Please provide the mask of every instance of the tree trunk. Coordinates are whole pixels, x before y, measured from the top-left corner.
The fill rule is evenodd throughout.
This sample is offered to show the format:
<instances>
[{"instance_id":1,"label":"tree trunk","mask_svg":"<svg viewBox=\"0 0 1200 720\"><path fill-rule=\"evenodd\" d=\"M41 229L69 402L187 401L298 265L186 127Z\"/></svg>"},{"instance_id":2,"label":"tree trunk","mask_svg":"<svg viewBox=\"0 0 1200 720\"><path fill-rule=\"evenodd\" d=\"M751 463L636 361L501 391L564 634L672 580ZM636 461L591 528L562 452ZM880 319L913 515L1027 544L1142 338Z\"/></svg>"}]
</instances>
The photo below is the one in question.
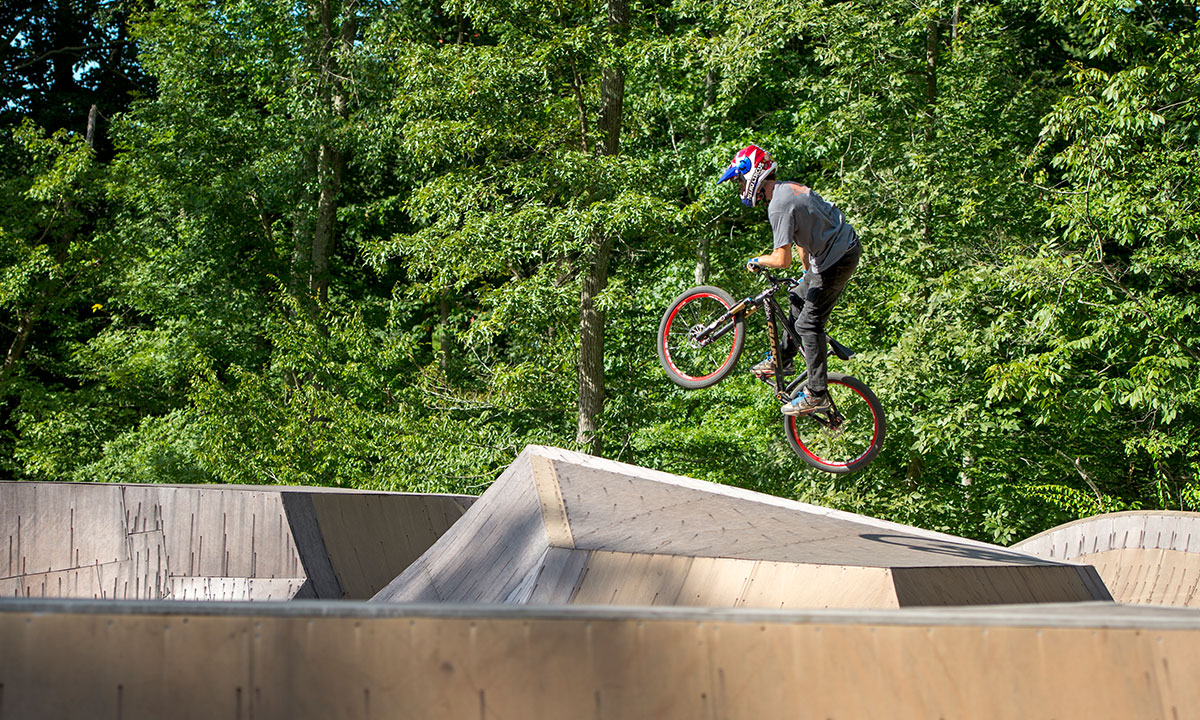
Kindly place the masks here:
<instances>
[{"instance_id":1,"label":"tree trunk","mask_svg":"<svg viewBox=\"0 0 1200 720\"><path fill-rule=\"evenodd\" d=\"M328 302L329 273L329 260L333 243L338 199L344 167L344 154L330 145L322 143L318 152L317 170L320 190L318 195L316 220L311 245L311 258L309 284L309 293L323 307Z\"/></svg>"},{"instance_id":2,"label":"tree trunk","mask_svg":"<svg viewBox=\"0 0 1200 720\"><path fill-rule=\"evenodd\" d=\"M624 89L624 74L622 68L615 67L604 70L601 85L601 106L597 124L600 145L598 154L605 156L614 156L620 153L620 136L622 121Z\"/></svg>"},{"instance_id":3,"label":"tree trunk","mask_svg":"<svg viewBox=\"0 0 1200 720\"><path fill-rule=\"evenodd\" d=\"M596 304L596 299L606 286L611 244L611 238L606 235L598 239L592 267L584 277L581 293L581 336L578 381L578 407L577 442L588 447L593 454L598 454L602 447L602 438L598 431L598 419L603 410L605 398L604 383L604 334L605 314Z\"/></svg>"},{"instance_id":4,"label":"tree trunk","mask_svg":"<svg viewBox=\"0 0 1200 720\"><path fill-rule=\"evenodd\" d=\"M0 398L5 396L7 389L7 383L19 363L32 332L37 314L36 309L20 314L18 324L13 339L10 344L3 364L0 368Z\"/></svg>"},{"instance_id":5,"label":"tree trunk","mask_svg":"<svg viewBox=\"0 0 1200 720\"><path fill-rule=\"evenodd\" d=\"M76 79L75 66L80 59L80 48L85 44L81 29L83 25L75 11L75 4L61 0L56 4L53 31L53 46L58 52L51 58L51 94L63 98L78 99L81 89ZM59 120L70 122L66 117Z\"/></svg>"},{"instance_id":6,"label":"tree trunk","mask_svg":"<svg viewBox=\"0 0 1200 720\"><path fill-rule=\"evenodd\" d=\"M97 122L98 110L96 104L92 104L89 111L85 135L85 141L88 147L95 151L95 133Z\"/></svg>"},{"instance_id":7,"label":"tree trunk","mask_svg":"<svg viewBox=\"0 0 1200 720\"><path fill-rule=\"evenodd\" d=\"M593 241L593 262L583 279L580 302L580 354L578 378L578 405L577 442L588 447L593 454L598 454L602 447L602 438L598 430L598 420L604 406L604 312L595 302L607 285L612 236L601 230ZM597 154L601 156L619 155L624 93L624 72L618 65L604 69L601 84L601 106L597 123L598 143ZM609 27L615 33L621 33L629 23L628 0L609 0Z\"/></svg>"},{"instance_id":8,"label":"tree trunk","mask_svg":"<svg viewBox=\"0 0 1200 720\"><path fill-rule=\"evenodd\" d=\"M714 70L709 69L705 77L705 95L701 125L701 141L704 146L710 145L712 141L712 134L709 119L709 110L715 103L718 78ZM694 273L695 282L699 285L707 284L710 273L710 246L711 238L707 235L703 235L698 239L696 251L696 263Z\"/></svg>"},{"instance_id":9,"label":"tree trunk","mask_svg":"<svg viewBox=\"0 0 1200 720\"><path fill-rule=\"evenodd\" d=\"M718 84L718 77L715 71L711 69L706 72L705 81L705 97L703 105L703 116L701 120L701 141L702 145L707 146L712 143L712 137L711 126L709 120L709 111L715 103L716 99L716 92Z\"/></svg>"},{"instance_id":10,"label":"tree trunk","mask_svg":"<svg viewBox=\"0 0 1200 720\"><path fill-rule=\"evenodd\" d=\"M935 110L937 99L937 83L938 55L941 36L941 23L936 16L927 21L926 34L926 66L924 96L925 103L924 114L924 132L926 161L924 170L926 185L920 207L922 230L922 239L925 244L930 244L934 241L932 225L934 210L929 184L929 176L932 172L930 156L936 139Z\"/></svg>"},{"instance_id":11,"label":"tree trunk","mask_svg":"<svg viewBox=\"0 0 1200 720\"><path fill-rule=\"evenodd\" d=\"M346 160L345 153L335 140L327 139L318 146L316 167L318 192L315 223L310 247L309 278L308 288L311 298L321 305L327 304L330 279L329 263L334 244L338 204ZM345 15L335 39L333 25L334 13L333 0L321 0L315 10L319 23L321 43L317 60L320 66L322 83L328 87L328 102L334 116L341 121L348 118L348 100L336 54L338 50L346 52L352 49L357 32L357 25L354 13L354 2L347 2L344 8Z\"/></svg>"}]
</instances>

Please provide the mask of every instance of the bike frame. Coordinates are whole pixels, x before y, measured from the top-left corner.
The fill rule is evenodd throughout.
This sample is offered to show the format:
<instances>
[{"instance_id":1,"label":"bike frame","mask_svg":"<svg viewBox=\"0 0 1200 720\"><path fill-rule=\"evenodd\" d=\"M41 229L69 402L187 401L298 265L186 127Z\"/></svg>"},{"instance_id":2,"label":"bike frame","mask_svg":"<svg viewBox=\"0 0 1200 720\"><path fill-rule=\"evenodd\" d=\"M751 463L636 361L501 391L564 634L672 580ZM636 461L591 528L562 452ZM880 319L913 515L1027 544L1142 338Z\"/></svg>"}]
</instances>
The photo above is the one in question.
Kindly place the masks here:
<instances>
[{"instance_id":1,"label":"bike frame","mask_svg":"<svg viewBox=\"0 0 1200 720\"><path fill-rule=\"evenodd\" d=\"M886 419L877 396L860 380L843 372L829 372L830 405L819 409L790 406L798 400L801 386L813 379L811 370L805 363L798 377L790 380L779 373L784 348L789 340L801 346L810 340L803 327L795 328L788 315L802 302L799 295L816 295L802 279L774 276L767 268L750 267L764 283L755 294L737 300L722 288L707 285L692 287L679 294L662 314L656 343L659 360L669 379L687 391L711 387L729 376L745 352L746 318L760 309L766 314L769 348L768 358L752 369L757 378L772 388L772 395L782 403L784 434L792 450L814 468L837 474L857 471L871 462L880 451L886 432ZM825 334L819 338L839 360L850 361L856 353ZM777 297L782 288L789 294L787 304Z\"/></svg>"},{"instance_id":2,"label":"bike frame","mask_svg":"<svg viewBox=\"0 0 1200 720\"><path fill-rule=\"evenodd\" d=\"M784 377L781 371L780 360L783 350L784 342L777 329L781 325L797 348L802 347L799 335L787 320L787 315L773 295L782 285L773 285L759 295L765 295L759 302L767 316L768 335L771 345L771 355L774 371L776 398L782 402L788 402L794 397L796 391L808 377L809 372L806 366L793 381L785 384Z\"/></svg>"},{"instance_id":3,"label":"bike frame","mask_svg":"<svg viewBox=\"0 0 1200 720\"><path fill-rule=\"evenodd\" d=\"M702 345L717 339L734 329L738 314L746 316L761 308L766 314L772 361L774 365L774 380L776 398L782 402L789 402L795 395L796 391L808 377L807 367L790 383L785 383L779 365L784 343L777 330L781 326L798 348L802 347L799 335L787 320L787 315L774 296L780 289L789 289L800 282L787 278L778 278L764 268L759 270L767 279L768 286L755 296L745 298L737 303L720 317L696 335ZM835 355L844 360L853 356L854 352L825 336Z\"/></svg>"}]
</instances>

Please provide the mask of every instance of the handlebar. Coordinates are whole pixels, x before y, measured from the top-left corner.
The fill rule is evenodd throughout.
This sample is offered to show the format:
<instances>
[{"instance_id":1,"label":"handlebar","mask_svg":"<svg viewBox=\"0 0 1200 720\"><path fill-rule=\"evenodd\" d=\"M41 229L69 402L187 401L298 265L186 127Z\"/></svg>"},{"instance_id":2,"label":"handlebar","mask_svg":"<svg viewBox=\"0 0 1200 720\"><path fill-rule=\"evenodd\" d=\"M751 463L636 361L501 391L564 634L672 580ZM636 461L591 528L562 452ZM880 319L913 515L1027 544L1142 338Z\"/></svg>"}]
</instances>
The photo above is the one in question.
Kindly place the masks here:
<instances>
[{"instance_id":1,"label":"handlebar","mask_svg":"<svg viewBox=\"0 0 1200 720\"><path fill-rule=\"evenodd\" d=\"M767 267L757 264L748 264L747 268L756 275L765 276L766 281L772 285L777 286L783 285L790 288L800 283L801 279L773 275Z\"/></svg>"}]
</instances>

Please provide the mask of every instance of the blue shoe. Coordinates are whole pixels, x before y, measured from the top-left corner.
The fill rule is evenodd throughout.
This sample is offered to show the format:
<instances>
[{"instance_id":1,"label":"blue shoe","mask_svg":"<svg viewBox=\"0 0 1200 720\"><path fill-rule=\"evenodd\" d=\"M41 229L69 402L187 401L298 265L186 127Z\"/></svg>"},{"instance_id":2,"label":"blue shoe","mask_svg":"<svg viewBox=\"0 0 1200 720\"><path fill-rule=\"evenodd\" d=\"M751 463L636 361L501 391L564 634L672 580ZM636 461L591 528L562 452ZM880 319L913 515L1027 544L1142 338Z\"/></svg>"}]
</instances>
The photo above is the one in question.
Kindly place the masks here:
<instances>
[{"instance_id":1,"label":"blue shoe","mask_svg":"<svg viewBox=\"0 0 1200 720\"><path fill-rule=\"evenodd\" d=\"M775 375L775 364L772 358L768 355L766 358L755 365L751 368L751 372L758 377L771 376ZM789 376L795 374L795 367L793 361L790 360L783 362L782 375Z\"/></svg>"},{"instance_id":2,"label":"blue shoe","mask_svg":"<svg viewBox=\"0 0 1200 720\"><path fill-rule=\"evenodd\" d=\"M809 394L803 390L793 400L782 405L781 412L785 415L805 415L820 411L828 410L832 407L830 398L827 392L821 395Z\"/></svg>"}]
</instances>

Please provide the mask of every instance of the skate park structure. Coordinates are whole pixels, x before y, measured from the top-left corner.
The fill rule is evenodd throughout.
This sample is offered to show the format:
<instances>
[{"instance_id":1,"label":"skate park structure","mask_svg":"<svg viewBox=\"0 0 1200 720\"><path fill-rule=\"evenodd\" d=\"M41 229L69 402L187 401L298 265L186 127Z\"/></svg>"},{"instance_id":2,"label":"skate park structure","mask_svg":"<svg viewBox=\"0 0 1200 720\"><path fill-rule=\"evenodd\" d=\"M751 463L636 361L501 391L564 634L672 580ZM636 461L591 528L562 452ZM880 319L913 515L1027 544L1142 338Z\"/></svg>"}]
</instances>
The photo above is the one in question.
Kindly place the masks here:
<instances>
[{"instance_id":1,"label":"skate park structure","mask_svg":"<svg viewBox=\"0 0 1200 720\"><path fill-rule=\"evenodd\" d=\"M548 448L533 448L525 451L459 521L411 566L373 599L377 602L424 602L793 608L919 606L1103 600L1112 599L1092 568L1039 559L997 547L915 528Z\"/></svg>"},{"instance_id":2,"label":"skate park structure","mask_svg":"<svg viewBox=\"0 0 1200 720\"><path fill-rule=\"evenodd\" d=\"M1200 512L1130 511L1095 516L1064 524L1034 536L1013 546L1016 551L1048 559L1093 565L1118 602L1191 607L1200 607Z\"/></svg>"},{"instance_id":3,"label":"skate park structure","mask_svg":"<svg viewBox=\"0 0 1200 720\"><path fill-rule=\"evenodd\" d=\"M0 538L9 545L0 631L0 717L510 718L1015 717L1197 717L1200 616L1192 609L1117 603L1092 567L554 449L530 446L479 499L298 489L184 488L0 483ZM118 513L103 500L92 491L116 493Z\"/></svg>"},{"instance_id":4,"label":"skate park structure","mask_svg":"<svg viewBox=\"0 0 1200 720\"><path fill-rule=\"evenodd\" d=\"M7 544L7 556L0 556L0 596L129 599L263 600L301 598L368 599L418 557L463 514L474 498L464 496L338 491L319 488L210 487L0 482L0 539Z\"/></svg>"}]
</instances>

